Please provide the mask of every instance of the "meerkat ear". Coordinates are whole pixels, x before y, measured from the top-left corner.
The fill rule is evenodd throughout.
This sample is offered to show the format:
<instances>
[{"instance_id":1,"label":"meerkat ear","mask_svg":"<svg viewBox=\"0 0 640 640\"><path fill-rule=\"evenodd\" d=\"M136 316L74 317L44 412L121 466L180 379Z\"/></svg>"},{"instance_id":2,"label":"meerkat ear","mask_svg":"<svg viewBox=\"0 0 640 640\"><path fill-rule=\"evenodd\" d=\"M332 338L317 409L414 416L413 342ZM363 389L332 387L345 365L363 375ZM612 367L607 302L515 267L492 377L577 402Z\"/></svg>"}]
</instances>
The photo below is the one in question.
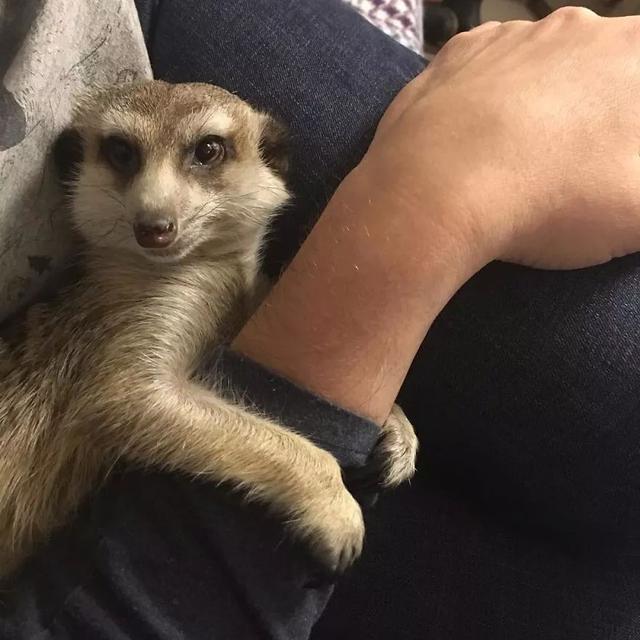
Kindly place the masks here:
<instances>
[{"instance_id":1,"label":"meerkat ear","mask_svg":"<svg viewBox=\"0 0 640 640\"><path fill-rule=\"evenodd\" d=\"M64 185L68 185L74 178L83 159L84 154L82 137L79 132L73 128L67 128L60 133L53 145L53 157L54 163L59 179Z\"/></svg>"},{"instance_id":2,"label":"meerkat ear","mask_svg":"<svg viewBox=\"0 0 640 640\"><path fill-rule=\"evenodd\" d=\"M261 155L266 164L273 169L273 171L286 181L289 167L289 139L288 130L282 122L272 116L264 114L263 119L263 124L260 143Z\"/></svg>"}]
</instances>

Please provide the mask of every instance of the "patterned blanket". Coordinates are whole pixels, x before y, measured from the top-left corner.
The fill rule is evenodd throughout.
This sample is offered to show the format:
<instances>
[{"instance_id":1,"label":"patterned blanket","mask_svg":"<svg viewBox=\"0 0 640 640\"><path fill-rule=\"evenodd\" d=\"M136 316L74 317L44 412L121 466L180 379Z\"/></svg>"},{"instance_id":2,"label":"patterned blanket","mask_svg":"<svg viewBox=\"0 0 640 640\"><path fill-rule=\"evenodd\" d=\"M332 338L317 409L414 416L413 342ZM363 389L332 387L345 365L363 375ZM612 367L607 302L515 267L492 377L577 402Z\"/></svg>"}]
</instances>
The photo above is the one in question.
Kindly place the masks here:
<instances>
[{"instance_id":1,"label":"patterned blanket","mask_svg":"<svg viewBox=\"0 0 640 640\"><path fill-rule=\"evenodd\" d=\"M422 18L423 0L345 0L360 12L365 18L405 46L418 52L422 52L423 39Z\"/></svg>"}]
</instances>

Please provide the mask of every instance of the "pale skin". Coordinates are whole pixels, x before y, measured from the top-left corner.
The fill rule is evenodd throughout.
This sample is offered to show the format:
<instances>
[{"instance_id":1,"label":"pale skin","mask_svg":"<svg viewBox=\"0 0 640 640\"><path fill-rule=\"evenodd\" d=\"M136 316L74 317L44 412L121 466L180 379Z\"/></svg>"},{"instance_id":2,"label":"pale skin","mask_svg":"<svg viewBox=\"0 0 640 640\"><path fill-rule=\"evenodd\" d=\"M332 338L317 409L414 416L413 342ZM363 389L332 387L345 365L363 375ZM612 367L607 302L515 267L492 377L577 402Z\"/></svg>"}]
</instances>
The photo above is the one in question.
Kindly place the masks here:
<instances>
[{"instance_id":1,"label":"pale skin","mask_svg":"<svg viewBox=\"0 0 640 640\"><path fill-rule=\"evenodd\" d=\"M498 259L535 267L570 269L595 265L640 250L640 50L640 17L602 18L583 8L564 8L537 22L488 23L452 39L423 73L403 89L385 113L368 153L342 184L283 277L233 343L234 348L331 401L381 424L387 417L413 357L436 316L461 285L488 262Z\"/></svg>"}]
</instances>

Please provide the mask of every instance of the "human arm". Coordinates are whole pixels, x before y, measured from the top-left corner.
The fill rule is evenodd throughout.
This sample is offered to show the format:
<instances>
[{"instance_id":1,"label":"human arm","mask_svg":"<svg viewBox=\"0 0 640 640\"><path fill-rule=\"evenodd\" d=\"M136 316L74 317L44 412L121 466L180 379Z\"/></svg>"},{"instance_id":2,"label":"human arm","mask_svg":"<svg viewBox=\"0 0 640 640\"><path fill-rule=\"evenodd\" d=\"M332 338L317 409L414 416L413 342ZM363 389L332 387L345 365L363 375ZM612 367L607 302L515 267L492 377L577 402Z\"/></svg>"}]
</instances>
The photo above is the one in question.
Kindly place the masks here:
<instances>
[{"instance_id":1,"label":"human arm","mask_svg":"<svg viewBox=\"0 0 640 640\"><path fill-rule=\"evenodd\" d=\"M447 301L470 276L494 258L545 268L572 268L601 263L640 249L639 187L640 163L635 99L640 90L639 77L629 62L634 51L631 37L640 31L640 19L602 19L585 10L570 8L539 22L490 23L453 39L424 73L402 90L382 120L372 144L360 165L347 177L279 283L235 341L235 348L283 375L342 406L379 423L386 417L410 364L431 323Z\"/></svg>"}]
</instances>

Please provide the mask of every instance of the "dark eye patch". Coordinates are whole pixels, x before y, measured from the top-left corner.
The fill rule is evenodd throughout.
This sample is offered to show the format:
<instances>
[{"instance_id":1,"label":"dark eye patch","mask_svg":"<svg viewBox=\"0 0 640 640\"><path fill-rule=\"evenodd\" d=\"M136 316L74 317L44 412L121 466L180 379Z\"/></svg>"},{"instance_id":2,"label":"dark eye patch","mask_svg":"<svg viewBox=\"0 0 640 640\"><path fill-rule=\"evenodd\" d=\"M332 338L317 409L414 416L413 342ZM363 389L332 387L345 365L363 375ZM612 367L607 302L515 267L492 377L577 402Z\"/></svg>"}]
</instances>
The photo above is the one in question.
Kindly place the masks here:
<instances>
[{"instance_id":1,"label":"dark eye patch","mask_svg":"<svg viewBox=\"0 0 640 640\"><path fill-rule=\"evenodd\" d=\"M54 164L59 178L66 192L70 194L69 184L76 176L84 157L84 144L81 135L78 130L71 128L67 128L56 139L53 146L53 154Z\"/></svg>"},{"instance_id":2,"label":"dark eye patch","mask_svg":"<svg viewBox=\"0 0 640 640\"><path fill-rule=\"evenodd\" d=\"M286 181L288 176L289 168L290 143L288 130L278 119L271 116L265 116L260 143L261 155L266 164L272 168L280 177Z\"/></svg>"},{"instance_id":3,"label":"dark eye patch","mask_svg":"<svg viewBox=\"0 0 640 640\"><path fill-rule=\"evenodd\" d=\"M104 138L100 144L100 153L103 158L111 167L115 171L124 176L129 177L133 176L140 169L141 163L141 158L139 149L137 145L131 141L119 135L111 135Z\"/></svg>"}]
</instances>

